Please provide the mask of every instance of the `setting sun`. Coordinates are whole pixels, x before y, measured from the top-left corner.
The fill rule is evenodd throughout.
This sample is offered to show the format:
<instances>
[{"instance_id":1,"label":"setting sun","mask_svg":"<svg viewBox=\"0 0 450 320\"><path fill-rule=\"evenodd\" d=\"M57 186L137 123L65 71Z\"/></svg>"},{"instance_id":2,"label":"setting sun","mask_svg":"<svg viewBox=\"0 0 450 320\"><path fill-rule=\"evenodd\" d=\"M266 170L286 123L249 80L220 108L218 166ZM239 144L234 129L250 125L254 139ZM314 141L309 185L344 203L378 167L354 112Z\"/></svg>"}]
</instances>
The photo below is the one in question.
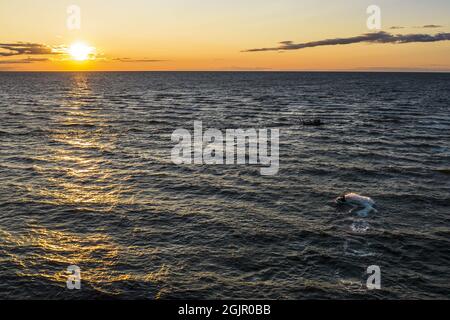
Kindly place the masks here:
<instances>
[{"instance_id":1,"label":"setting sun","mask_svg":"<svg viewBox=\"0 0 450 320\"><path fill-rule=\"evenodd\" d=\"M70 47L68 51L70 55L74 60L79 61L84 61L88 59L93 52L93 48L81 42L76 42L78 43L73 43Z\"/></svg>"}]
</instances>

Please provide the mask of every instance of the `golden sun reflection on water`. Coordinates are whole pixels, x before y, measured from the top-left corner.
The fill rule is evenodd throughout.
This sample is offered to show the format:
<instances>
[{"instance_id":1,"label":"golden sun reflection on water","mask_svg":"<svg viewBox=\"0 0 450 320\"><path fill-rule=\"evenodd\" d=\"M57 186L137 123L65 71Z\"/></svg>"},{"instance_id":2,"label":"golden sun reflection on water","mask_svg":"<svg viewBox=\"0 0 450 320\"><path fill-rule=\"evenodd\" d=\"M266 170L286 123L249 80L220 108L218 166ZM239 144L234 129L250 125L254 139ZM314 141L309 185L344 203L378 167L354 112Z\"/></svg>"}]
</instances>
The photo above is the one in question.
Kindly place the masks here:
<instances>
[{"instance_id":1,"label":"golden sun reflection on water","mask_svg":"<svg viewBox=\"0 0 450 320\"><path fill-rule=\"evenodd\" d=\"M94 204L107 206L110 210L119 204L133 204L133 196L121 197L128 189L118 184L113 178L114 171L109 166L109 161L103 157L103 152L114 148L115 135L109 133L105 135L101 128L108 127L106 116L88 102L93 94L89 88L85 74L79 73L73 75L73 86L71 91L67 93L67 101L62 101L62 106L54 120L55 122L50 132L50 137L53 143L44 150L44 154L36 158L43 161L45 165L38 165L33 168L46 177L46 182L43 187L29 186L28 191L34 194L41 203L60 205L89 205Z\"/></svg>"},{"instance_id":2,"label":"golden sun reflection on water","mask_svg":"<svg viewBox=\"0 0 450 320\"><path fill-rule=\"evenodd\" d=\"M110 236L101 233L82 236L66 232L50 230L33 224L27 234L13 234L0 229L1 242L2 248L30 247L35 249L25 254L15 254L9 253L9 258L18 268L17 275L33 279L42 279L58 283L61 287L65 286L68 274L65 269L70 265L79 265L82 273L82 283L87 284L97 291L110 295L116 295L121 293L120 289L115 288L114 284L126 281L142 283L155 286L164 281L170 270L164 265L152 272L143 273L115 271L115 267L121 255L143 255L150 257L156 254L159 250L133 247L122 247L114 243ZM42 264L48 264L54 266L51 271L42 272L37 266Z\"/></svg>"},{"instance_id":3,"label":"golden sun reflection on water","mask_svg":"<svg viewBox=\"0 0 450 320\"><path fill-rule=\"evenodd\" d=\"M40 153L34 158L39 162L33 168L38 177L26 189L37 203L51 206L57 214L68 208L75 208L77 213L88 212L102 214L114 214L113 209L119 205L132 205L136 195L122 182L127 173L119 172L105 156L104 152L113 149L116 136L102 130L109 127L108 118L101 110L90 103L93 94L89 88L85 74L73 74L73 89L67 93L67 100L61 102L49 130L50 144L41 146ZM10 259L17 267L19 276L56 282L59 286L64 287L68 276L66 269L71 265L79 265L82 273L82 282L97 291L110 295L121 294L121 282L148 284L150 289L154 283L161 283L170 271L166 265L152 267L144 266L142 271L127 269L126 259L150 259L159 251L146 247L125 246L118 244L113 229L88 225L91 231L51 230L38 223L29 226L26 234L11 233L0 230L0 245L13 248L22 247L33 248L23 255L9 253ZM77 217L67 216L66 221L77 221ZM35 267L42 264L45 270Z\"/></svg>"}]
</instances>

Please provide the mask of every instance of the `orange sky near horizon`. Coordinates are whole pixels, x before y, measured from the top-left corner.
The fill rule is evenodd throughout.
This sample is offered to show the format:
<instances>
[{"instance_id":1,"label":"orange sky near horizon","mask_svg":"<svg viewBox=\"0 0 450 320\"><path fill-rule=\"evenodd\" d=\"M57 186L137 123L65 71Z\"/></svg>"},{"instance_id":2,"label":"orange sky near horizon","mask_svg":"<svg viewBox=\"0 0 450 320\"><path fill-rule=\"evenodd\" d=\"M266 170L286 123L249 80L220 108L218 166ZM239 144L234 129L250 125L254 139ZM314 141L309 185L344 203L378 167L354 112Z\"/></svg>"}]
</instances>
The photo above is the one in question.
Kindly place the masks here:
<instances>
[{"instance_id":1,"label":"orange sky near horizon","mask_svg":"<svg viewBox=\"0 0 450 320\"><path fill-rule=\"evenodd\" d=\"M450 71L450 41L418 42L401 44L360 42L346 45L320 46L298 50L252 52L241 52L246 49L278 46L279 42L288 40L299 43L330 39L354 37L370 32L365 24L368 16L366 10L372 1L328 0L319 2L311 0L247 0L243 1L163 0L146 1L142 0L117 1L95 0L62 1L46 0L0 0L0 47L0 71L71 71L80 70L95 71L192 70L250 71L267 70L407 70ZM400 0L396 1L380 0L378 4L382 11L382 31L394 34L436 34L449 32L450 1L437 0L425 2L416 0ZM13 44L20 42L39 44L50 48L67 48L79 40L96 49L90 60L78 61L65 49L59 54L18 53L10 56L5 55ZM71 5L78 5L81 10L81 30L71 30L67 29L67 8ZM390 29L400 25L402 29ZM434 27L423 28L426 24Z\"/></svg>"}]
</instances>

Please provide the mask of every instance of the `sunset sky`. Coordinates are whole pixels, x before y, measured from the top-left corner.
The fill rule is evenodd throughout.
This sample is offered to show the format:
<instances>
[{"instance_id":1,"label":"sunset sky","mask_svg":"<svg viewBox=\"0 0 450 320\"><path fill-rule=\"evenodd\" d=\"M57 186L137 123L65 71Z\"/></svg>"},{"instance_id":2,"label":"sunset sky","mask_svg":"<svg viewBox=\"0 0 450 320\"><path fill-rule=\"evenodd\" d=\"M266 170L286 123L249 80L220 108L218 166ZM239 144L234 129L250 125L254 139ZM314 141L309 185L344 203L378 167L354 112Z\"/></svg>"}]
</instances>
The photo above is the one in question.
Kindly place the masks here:
<instances>
[{"instance_id":1,"label":"sunset sky","mask_svg":"<svg viewBox=\"0 0 450 320\"><path fill-rule=\"evenodd\" d=\"M57 0L0 0L0 71L125 70L361 70L450 71L450 0L369 0L322 0L219 0ZM371 3L381 7L382 27L380 31L369 30L366 25L368 15L365 10ZM67 8L71 5L78 5L81 9L81 30L68 30L66 23L68 17ZM359 40L358 36L375 32L381 32L374 41ZM246 49L276 48L269 50L246 52ZM348 44L338 44L342 38L352 38ZM424 35L432 35L432 40L410 40L423 39ZM304 48L295 49L295 44L306 44ZM324 44L307 44L325 40L330 40Z\"/></svg>"}]
</instances>

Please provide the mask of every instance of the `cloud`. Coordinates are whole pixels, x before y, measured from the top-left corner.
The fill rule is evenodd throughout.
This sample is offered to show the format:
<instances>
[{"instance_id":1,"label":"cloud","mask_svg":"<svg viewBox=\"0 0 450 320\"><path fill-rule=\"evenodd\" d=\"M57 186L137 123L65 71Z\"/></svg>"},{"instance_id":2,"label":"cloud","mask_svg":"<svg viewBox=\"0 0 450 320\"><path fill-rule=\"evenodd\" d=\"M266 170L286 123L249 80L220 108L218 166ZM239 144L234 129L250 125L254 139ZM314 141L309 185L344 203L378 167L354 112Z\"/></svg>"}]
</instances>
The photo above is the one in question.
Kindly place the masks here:
<instances>
[{"instance_id":1,"label":"cloud","mask_svg":"<svg viewBox=\"0 0 450 320\"><path fill-rule=\"evenodd\" d=\"M444 27L442 25L430 24L427 25L419 26L412 27L414 28L425 29L440 28ZM403 26L393 26L388 29L394 30L401 29L407 28Z\"/></svg>"},{"instance_id":2,"label":"cloud","mask_svg":"<svg viewBox=\"0 0 450 320\"><path fill-rule=\"evenodd\" d=\"M229 67L219 68L219 70L228 71L265 71L272 70L272 68L258 67L243 67L235 66L231 66Z\"/></svg>"},{"instance_id":3,"label":"cloud","mask_svg":"<svg viewBox=\"0 0 450 320\"><path fill-rule=\"evenodd\" d=\"M380 32L368 33L359 36L344 38L338 38L302 43L295 43L291 41L282 41L278 47L258 48L245 50L242 52L253 52L272 51L295 50L322 46L345 45L359 43L384 43L398 44L420 42L434 42L450 40L450 33L440 33L435 35L423 34L417 34L395 35L381 31Z\"/></svg>"},{"instance_id":4,"label":"cloud","mask_svg":"<svg viewBox=\"0 0 450 320\"><path fill-rule=\"evenodd\" d=\"M427 24L429 25L424 25L419 28L441 28L444 26L432 24Z\"/></svg>"},{"instance_id":5,"label":"cloud","mask_svg":"<svg viewBox=\"0 0 450 320\"><path fill-rule=\"evenodd\" d=\"M0 43L0 49L4 49L0 53L0 57L7 57L21 55L42 55L55 54L52 48L48 46L43 44L33 43L27 43L19 42L17 43Z\"/></svg>"},{"instance_id":6,"label":"cloud","mask_svg":"<svg viewBox=\"0 0 450 320\"><path fill-rule=\"evenodd\" d=\"M0 64L27 64L37 62L41 62L50 61L50 59L44 58L28 58L24 59L8 60L0 60Z\"/></svg>"},{"instance_id":7,"label":"cloud","mask_svg":"<svg viewBox=\"0 0 450 320\"><path fill-rule=\"evenodd\" d=\"M147 59L140 59L122 58L114 58L113 60L115 61L131 63L147 63L164 62L168 60Z\"/></svg>"}]
</instances>

